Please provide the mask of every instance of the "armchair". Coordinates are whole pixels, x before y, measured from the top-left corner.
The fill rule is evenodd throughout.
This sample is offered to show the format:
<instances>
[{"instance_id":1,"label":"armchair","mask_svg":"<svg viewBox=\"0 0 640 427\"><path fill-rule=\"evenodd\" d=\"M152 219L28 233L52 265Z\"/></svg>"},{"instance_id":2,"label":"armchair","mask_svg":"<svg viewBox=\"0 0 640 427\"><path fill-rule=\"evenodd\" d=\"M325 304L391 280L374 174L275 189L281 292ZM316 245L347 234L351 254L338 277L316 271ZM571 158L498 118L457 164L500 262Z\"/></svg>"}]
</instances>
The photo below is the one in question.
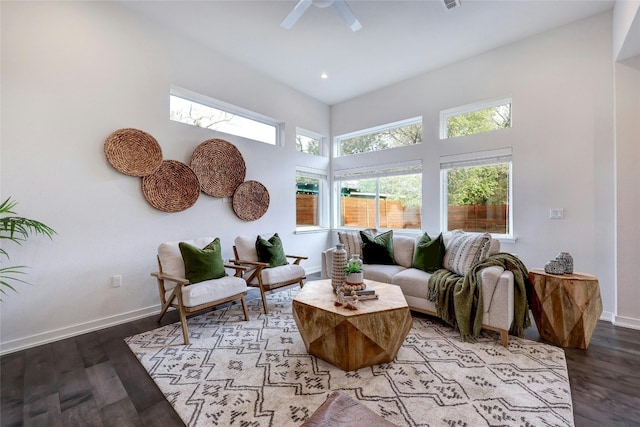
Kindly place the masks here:
<instances>
[{"instance_id":1,"label":"armchair","mask_svg":"<svg viewBox=\"0 0 640 427\"><path fill-rule=\"evenodd\" d=\"M305 256L289 255L284 254L285 257L293 260L292 264L285 260L286 264L273 267L272 268L268 262L260 262L256 245L258 236L254 235L239 235L234 241L233 249L235 258L232 262L236 265L241 265L248 268L242 275L248 286L259 288L265 314L268 314L268 308L265 295L265 292L284 286L292 284L299 283L302 289L306 277L306 273L304 269L300 264L301 261L309 258ZM269 239L277 238L277 234Z\"/></svg>"},{"instance_id":2,"label":"armchair","mask_svg":"<svg viewBox=\"0 0 640 427\"><path fill-rule=\"evenodd\" d=\"M242 272L247 269L238 265L229 265L223 264L224 268L235 269L235 275L192 283L186 278L185 263L180 248L180 243L186 243L198 248L203 248L214 242L214 238L204 237L191 240L166 242L159 245L157 256L159 271L150 274L157 279L162 309L157 319L158 323L171 306L179 311L185 345L189 345L189 339L186 316L190 314L204 311L221 304L233 301L241 301L245 320L249 320L246 303L244 297L247 290L246 282L242 277Z\"/></svg>"}]
</instances>

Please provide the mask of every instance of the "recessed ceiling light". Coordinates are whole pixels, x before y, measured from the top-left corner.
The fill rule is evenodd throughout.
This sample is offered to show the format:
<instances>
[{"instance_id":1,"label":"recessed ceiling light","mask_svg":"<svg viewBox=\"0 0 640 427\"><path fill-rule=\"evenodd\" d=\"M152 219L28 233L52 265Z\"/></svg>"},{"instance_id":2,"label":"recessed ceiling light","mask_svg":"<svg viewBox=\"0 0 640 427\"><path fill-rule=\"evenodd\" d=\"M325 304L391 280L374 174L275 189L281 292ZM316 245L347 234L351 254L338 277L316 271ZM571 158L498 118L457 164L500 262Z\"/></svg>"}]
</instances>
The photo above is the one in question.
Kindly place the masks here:
<instances>
[{"instance_id":1,"label":"recessed ceiling light","mask_svg":"<svg viewBox=\"0 0 640 427\"><path fill-rule=\"evenodd\" d=\"M327 79L328 78L328 74L325 72L323 72L320 77L323 79Z\"/></svg>"}]
</instances>

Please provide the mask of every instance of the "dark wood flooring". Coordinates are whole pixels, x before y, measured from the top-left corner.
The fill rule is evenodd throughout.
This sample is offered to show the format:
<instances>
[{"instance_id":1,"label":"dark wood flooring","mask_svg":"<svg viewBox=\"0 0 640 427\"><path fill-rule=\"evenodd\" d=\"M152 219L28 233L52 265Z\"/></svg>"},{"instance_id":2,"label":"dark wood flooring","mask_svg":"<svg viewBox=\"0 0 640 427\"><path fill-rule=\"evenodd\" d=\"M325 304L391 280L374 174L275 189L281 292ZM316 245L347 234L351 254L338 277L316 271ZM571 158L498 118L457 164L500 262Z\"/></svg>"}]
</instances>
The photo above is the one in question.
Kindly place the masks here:
<instances>
[{"instance_id":1,"label":"dark wood flooring","mask_svg":"<svg viewBox=\"0 0 640 427\"><path fill-rule=\"evenodd\" d=\"M123 338L157 328L154 316L3 356L0 360L1 397L0 426L184 426L182 422L125 343ZM601 321L598 325L587 350L565 349L572 394L576 427L599 426L640 426L640 331L616 327ZM162 325L179 321L174 311L165 316ZM526 331L525 338L539 340L535 326ZM257 291L251 290L248 298L258 298Z\"/></svg>"}]
</instances>

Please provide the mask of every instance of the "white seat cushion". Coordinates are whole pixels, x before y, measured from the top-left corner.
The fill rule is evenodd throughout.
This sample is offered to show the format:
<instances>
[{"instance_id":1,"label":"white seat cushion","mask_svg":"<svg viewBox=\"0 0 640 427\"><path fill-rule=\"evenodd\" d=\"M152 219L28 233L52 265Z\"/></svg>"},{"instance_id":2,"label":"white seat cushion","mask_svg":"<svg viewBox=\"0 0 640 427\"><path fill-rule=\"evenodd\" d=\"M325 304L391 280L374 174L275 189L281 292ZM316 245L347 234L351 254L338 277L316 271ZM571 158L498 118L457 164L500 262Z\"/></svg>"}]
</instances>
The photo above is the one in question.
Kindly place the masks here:
<instances>
[{"instance_id":1,"label":"white seat cushion","mask_svg":"<svg viewBox=\"0 0 640 427\"><path fill-rule=\"evenodd\" d=\"M247 291L247 286L245 280L234 276L227 276L222 278L200 282L192 285L188 285L183 288L182 294L184 307L193 307L199 305L226 298ZM170 298L171 290L165 293L166 298Z\"/></svg>"},{"instance_id":2,"label":"white seat cushion","mask_svg":"<svg viewBox=\"0 0 640 427\"><path fill-rule=\"evenodd\" d=\"M264 268L262 271L263 284L268 285L279 284L277 283L287 282L304 277L306 273L302 266L295 264L286 265L270 268ZM248 280L253 271L253 270L244 273L243 277ZM257 277L248 283L258 285L258 280Z\"/></svg>"},{"instance_id":3,"label":"white seat cushion","mask_svg":"<svg viewBox=\"0 0 640 427\"><path fill-rule=\"evenodd\" d=\"M400 272L406 269L406 268L400 265L380 265L376 264L372 265L368 264L363 264L364 272L364 278L370 280L391 284L394 276Z\"/></svg>"},{"instance_id":4,"label":"white seat cushion","mask_svg":"<svg viewBox=\"0 0 640 427\"><path fill-rule=\"evenodd\" d=\"M411 296L424 299L427 299L428 289L428 281L431 275L432 274L416 268L409 268L395 275L391 283L400 287L402 289L404 296Z\"/></svg>"}]
</instances>

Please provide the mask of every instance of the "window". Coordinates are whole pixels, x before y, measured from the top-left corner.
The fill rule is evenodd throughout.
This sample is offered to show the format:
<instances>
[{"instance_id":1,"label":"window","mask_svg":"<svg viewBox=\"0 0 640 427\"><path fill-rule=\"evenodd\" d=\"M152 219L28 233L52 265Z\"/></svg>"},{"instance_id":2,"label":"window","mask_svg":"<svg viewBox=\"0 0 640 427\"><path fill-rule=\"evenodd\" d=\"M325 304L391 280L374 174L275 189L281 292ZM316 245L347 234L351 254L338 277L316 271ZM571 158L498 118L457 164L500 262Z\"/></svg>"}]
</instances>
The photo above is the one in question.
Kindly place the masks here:
<instances>
[{"instance_id":1,"label":"window","mask_svg":"<svg viewBox=\"0 0 640 427\"><path fill-rule=\"evenodd\" d=\"M316 134L301 129L297 129L296 138L296 148L298 152L307 153L316 155L320 155L321 151L322 137Z\"/></svg>"},{"instance_id":2,"label":"window","mask_svg":"<svg viewBox=\"0 0 640 427\"><path fill-rule=\"evenodd\" d=\"M342 156L374 151L378 151L398 147L422 143L422 119L420 117L401 121L336 137L337 156Z\"/></svg>"},{"instance_id":3,"label":"window","mask_svg":"<svg viewBox=\"0 0 640 427\"><path fill-rule=\"evenodd\" d=\"M405 229L421 229L422 193L422 166L416 163L393 168L364 171L346 171L335 176L336 193L338 200L339 211L336 223L342 227Z\"/></svg>"},{"instance_id":4,"label":"window","mask_svg":"<svg viewBox=\"0 0 640 427\"><path fill-rule=\"evenodd\" d=\"M442 214L445 231L460 229L473 232L487 232L500 235L512 236L512 218L511 201L512 197L511 184L511 148L478 153L441 157L441 175L443 200L442 204L443 210Z\"/></svg>"},{"instance_id":5,"label":"window","mask_svg":"<svg viewBox=\"0 0 640 427\"><path fill-rule=\"evenodd\" d=\"M441 112L441 139L453 138L460 136L476 134L506 128L511 127L511 99L503 99L501 100L474 104L462 107L458 107Z\"/></svg>"},{"instance_id":6,"label":"window","mask_svg":"<svg viewBox=\"0 0 640 427\"><path fill-rule=\"evenodd\" d=\"M273 120L252 112L182 89L172 89L170 95L170 119L176 121L199 127L205 128L258 141L277 146L279 139L279 123Z\"/></svg>"},{"instance_id":7,"label":"window","mask_svg":"<svg viewBox=\"0 0 640 427\"><path fill-rule=\"evenodd\" d=\"M299 168L296 173L296 229L324 227L328 221L326 221L325 204L327 188L326 183L326 176L320 171L313 171L307 168Z\"/></svg>"}]
</instances>

